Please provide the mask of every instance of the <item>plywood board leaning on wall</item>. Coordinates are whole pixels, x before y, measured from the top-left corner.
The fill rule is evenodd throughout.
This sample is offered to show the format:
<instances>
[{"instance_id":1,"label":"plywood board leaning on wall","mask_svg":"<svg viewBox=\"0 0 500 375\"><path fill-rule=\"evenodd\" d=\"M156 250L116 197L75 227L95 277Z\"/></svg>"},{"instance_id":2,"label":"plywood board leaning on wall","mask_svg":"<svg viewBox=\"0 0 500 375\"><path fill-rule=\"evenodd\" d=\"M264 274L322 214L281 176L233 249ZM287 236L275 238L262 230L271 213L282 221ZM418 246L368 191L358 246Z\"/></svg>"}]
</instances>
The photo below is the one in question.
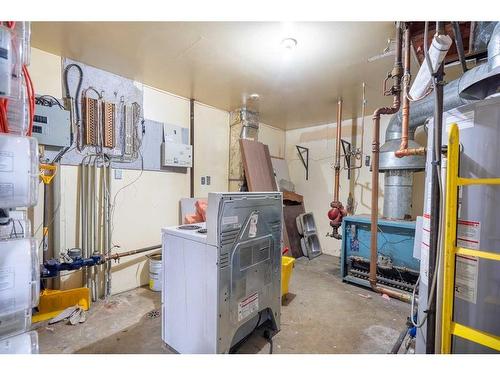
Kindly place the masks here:
<instances>
[{"instance_id":1,"label":"plywood board leaning on wall","mask_svg":"<svg viewBox=\"0 0 500 375\"><path fill-rule=\"evenodd\" d=\"M278 191L272 165L268 146L262 143L245 139L240 139L240 145L245 175L249 191L258 191L262 192L273 191Z\"/></svg>"}]
</instances>

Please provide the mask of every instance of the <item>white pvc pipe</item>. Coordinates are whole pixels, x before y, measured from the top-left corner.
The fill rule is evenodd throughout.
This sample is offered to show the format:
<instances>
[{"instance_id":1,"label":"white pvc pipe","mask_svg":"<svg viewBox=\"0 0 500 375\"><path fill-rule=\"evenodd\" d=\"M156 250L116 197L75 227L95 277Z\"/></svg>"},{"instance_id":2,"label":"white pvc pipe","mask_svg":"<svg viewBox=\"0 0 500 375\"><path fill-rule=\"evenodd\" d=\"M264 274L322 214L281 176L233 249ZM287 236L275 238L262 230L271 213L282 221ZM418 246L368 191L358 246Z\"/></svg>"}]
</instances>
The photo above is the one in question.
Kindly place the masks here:
<instances>
[{"instance_id":1,"label":"white pvc pipe","mask_svg":"<svg viewBox=\"0 0 500 375\"><path fill-rule=\"evenodd\" d=\"M452 39L447 35L435 35L428 52L433 72L436 72L443 61L452 43ZM414 100L421 98L427 93L431 85L432 77L429 71L428 64L423 62L418 72L413 84L410 89L409 96Z\"/></svg>"}]
</instances>

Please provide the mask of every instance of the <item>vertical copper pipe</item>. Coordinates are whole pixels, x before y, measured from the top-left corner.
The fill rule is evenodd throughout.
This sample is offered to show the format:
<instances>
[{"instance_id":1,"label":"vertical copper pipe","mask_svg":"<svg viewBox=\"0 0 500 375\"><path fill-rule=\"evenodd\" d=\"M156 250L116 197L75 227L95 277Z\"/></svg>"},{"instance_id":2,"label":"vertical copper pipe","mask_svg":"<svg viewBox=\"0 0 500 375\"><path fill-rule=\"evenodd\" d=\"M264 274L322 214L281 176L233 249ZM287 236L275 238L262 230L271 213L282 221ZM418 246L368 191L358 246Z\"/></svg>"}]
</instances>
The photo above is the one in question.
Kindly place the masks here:
<instances>
[{"instance_id":1,"label":"vertical copper pipe","mask_svg":"<svg viewBox=\"0 0 500 375\"><path fill-rule=\"evenodd\" d=\"M421 147L408 149L409 131L410 101L408 95L411 80L410 76L411 72L410 70L411 66L411 35L409 26L407 23L404 34L404 71L402 83L403 83L402 115L402 132L400 148L395 152L395 156L399 158L412 155L420 155L425 154L426 147Z\"/></svg>"},{"instance_id":2,"label":"vertical copper pipe","mask_svg":"<svg viewBox=\"0 0 500 375\"><path fill-rule=\"evenodd\" d=\"M395 291L377 285L378 235L378 201L379 179L379 162L380 140L380 118L382 114L387 115L396 113L400 109L401 79L403 74L402 59L402 45L401 26L398 21L396 28L396 54L393 69L390 76L393 80L393 85L389 92L393 97L393 105L390 107L381 107L375 110L373 117L372 159L372 184L371 207L371 245L370 264L369 281L372 289L377 292L386 294L392 297L406 301L410 298L409 294Z\"/></svg>"},{"instance_id":3,"label":"vertical copper pipe","mask_svg":"<svg viewBox=\"0 0 500 375\"><path fill-rule=\"evenodd\" d=\"M339 98L337 104L337 113L336 136L336 141L335 162L334 166L335 172L334 186L333 197L333 202L337 202L339 201L340 165L340 160L341 138L342 116L342 100L343 99Z\"/></svg>"},{"instance_id":4,"label":"vertical copper pipe","mask_svg":"<svg viewBox=\"0 0 500 375\"><path fill-rule=\"evenodd\" d=\"M410 103L409 99L407 95L409 89L410 77L411 72L410 71L411 58L410 53L410 47L411 43L410 38L410 28L407 24L404 35L405 47L404 46L405 53L404 57L403 90L402 120L402 131L401 144L400 149L407 149L408 147L409 125Z\"/></svg>"}]
</instances>

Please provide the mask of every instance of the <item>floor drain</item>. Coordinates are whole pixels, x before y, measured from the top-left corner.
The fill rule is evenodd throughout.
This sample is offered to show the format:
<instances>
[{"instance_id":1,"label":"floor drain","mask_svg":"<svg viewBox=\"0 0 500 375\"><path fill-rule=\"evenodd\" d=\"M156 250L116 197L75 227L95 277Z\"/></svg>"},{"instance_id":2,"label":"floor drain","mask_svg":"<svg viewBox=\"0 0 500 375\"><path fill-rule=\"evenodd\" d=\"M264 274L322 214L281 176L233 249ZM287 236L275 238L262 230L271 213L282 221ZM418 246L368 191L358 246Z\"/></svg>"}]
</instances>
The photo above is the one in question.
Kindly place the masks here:
<instances>
[{"instance_id":1,"label":"floor drain","mask_svg":"<svg viewBox=\"0 0 500 375\"><path fill-rule=\"evenodd\" d=\"M154 319L160 316L160 310L153 310L147 313L147 317L150 319Z\"/></svg>"}]
</instances>

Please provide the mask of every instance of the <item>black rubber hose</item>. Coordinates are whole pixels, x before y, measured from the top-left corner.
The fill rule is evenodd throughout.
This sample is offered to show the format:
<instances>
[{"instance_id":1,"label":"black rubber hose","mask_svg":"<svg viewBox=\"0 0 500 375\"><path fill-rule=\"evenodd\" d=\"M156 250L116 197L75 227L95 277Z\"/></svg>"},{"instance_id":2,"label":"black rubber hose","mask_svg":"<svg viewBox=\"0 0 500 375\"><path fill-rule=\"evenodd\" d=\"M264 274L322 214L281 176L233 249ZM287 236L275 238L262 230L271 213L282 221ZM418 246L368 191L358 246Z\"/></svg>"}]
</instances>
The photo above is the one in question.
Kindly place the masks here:
<instances>
[{"instance_id":1,"label":"black rubber hose","mask_svg":"<svg viewBox=\"0 0 500 375\"><path fill-rule=\"evenodd\" d=\"M409 331L409 328L407 324L405 327L405 328L400 334L397 340L393 346L389 354L397 354L403 342Z\"/></svg>"},{"instance_id":2,"label":"black rubber hose","mask_svg":"<svg viewBox=\"0 0 500 375\"><path fill-rule=\"evenodd\" d=\"M259 326L261 322L262 312L261 310L258 314L258 319L257 323L250 333L244 338L241 340L230 349L229 354L235 354L241 347L251 336L255 330L259 327Z\"/></svg>"},{"instance_id":3,"label":"black rubber hose","mask_svg":"<svg viewBox=\"0 0 500 375\"><path fill-rule=\"evenodd\" d=\"M264 332L264 337L268 342L270 346L269 350L269 354L273 354L273 344L272 335L271 331L266 329Z\"/></svg>"},{"instance_id":4,"label":"black rubber hose","mask_svg":"<svg viewBox=\"0 0 500 375\"><path fill-rule=\"evenodd\" d=\"M455 36L455 42L458 55L462 68L464 74L468 69L466 64L464 48L461 34L459 22L452 22Z\"/></svg>"}]
</instances>

